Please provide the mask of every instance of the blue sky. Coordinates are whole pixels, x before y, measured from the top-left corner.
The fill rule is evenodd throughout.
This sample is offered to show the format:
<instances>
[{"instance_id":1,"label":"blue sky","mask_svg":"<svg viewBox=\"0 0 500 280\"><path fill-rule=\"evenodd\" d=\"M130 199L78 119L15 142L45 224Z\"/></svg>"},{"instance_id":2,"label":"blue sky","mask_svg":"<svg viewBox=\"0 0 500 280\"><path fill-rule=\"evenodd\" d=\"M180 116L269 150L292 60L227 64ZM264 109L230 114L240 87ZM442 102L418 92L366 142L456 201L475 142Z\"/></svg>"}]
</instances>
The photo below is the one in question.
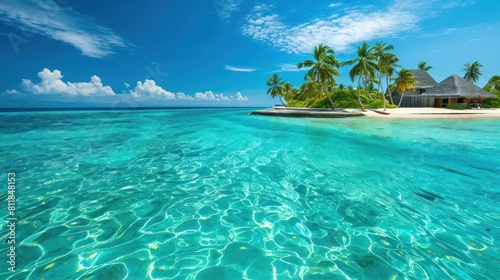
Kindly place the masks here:
<instances>
[{"instance_id":1,"label":"blue sky","mask_svg":"<svg viewBox=\"0 0 500 280\"><path fill-rule=\"evenodd\" d=\"M0 57L2 64L0 75L0 107L21 107L126 106L130 107L151 106L268 106L279 102L265 95L267 77L274 73L298 87L303 80L305 72L296 70L296 64L310 57L314 46L323 43L332 47L340 61L354 58L356 46L365 41L372 44L380 40L393 45L403 67L416 68L418 61L424 60L434 68L429 72L438 82L453 74L463 75L464 64L478 60L483 66L483 75L477 84L482 87L491 76L500 74L500 57L496 51L500 43L499 1L483 0L444 1L439 0L351 1L303 1L299 0L263 1L228 0L203 1L195 0L173 1L117 1L35 0L18 1L2 0L0 4ZM337 81L350 85L347 67L340 70L342 77Z\"/></svg>"}]
</instances>

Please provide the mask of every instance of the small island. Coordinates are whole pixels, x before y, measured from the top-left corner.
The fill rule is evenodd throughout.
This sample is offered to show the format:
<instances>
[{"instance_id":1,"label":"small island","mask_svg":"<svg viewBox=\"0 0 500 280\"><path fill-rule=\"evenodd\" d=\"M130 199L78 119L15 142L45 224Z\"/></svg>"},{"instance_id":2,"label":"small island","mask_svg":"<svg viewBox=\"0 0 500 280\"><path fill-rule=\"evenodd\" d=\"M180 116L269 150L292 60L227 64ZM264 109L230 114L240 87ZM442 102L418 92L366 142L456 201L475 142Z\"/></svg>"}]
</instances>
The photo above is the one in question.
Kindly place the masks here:
<instances>
[{"instance_id":1,"label":"small island","mask_svg":"<svg viewBox=\"0 0 500 280\"><path fill-rule=\"evenodd\" d=\"M500 112L493 109L500 107L500 75L492 76L483 89L475 85L481 74L481 64L477 61L465 64L463 78L453 74L438 84L427 71L433 68L424 61L419 62L418 69L399 69L399 58L391 52L395 48L380 41L372 47L365 41L357 49L357 58L342 62L336 60L334 50L322 43L314 48L312 60L306 60L297 64L298 69L307 68L303 84L296 88L291 83L284 81L276 73L268 77L266 84L269 88L267 92L273 98L278 97L282 105L265 110L256 110L251 114L274 116L324 118L337 118L369 116L376 117L500 117ZM340 76L338 68L352 66L349 73L350 79L356 86L337 83L335 78Z\"/></svg>"}]
</instances>

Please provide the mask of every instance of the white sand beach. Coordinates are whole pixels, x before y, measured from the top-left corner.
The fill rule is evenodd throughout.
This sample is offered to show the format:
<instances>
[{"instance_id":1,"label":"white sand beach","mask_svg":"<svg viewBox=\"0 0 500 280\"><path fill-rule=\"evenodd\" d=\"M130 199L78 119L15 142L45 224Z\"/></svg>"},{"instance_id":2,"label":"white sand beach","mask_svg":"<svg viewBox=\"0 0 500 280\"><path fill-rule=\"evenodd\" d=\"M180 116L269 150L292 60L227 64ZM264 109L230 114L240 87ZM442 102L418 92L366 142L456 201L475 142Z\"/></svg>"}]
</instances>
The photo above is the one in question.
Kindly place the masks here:
<instances>
[{"instance_id":1,"label":"white sand beach","mask_svg":"<svg viewBox=\"0 0 500 280\"><path fill-rule=\"evenodd\" d=\"M384 112L383 109L370 109L366 112L362 112L361 109L339 109L335 111L331 111L331 109L325 108L320 109L304 108L275 107L270 109L253 111L252 114L273 116L290 117L328 118L362 117L365 116L379 118L464 118L500 118L500 109L483 109L455 110L444 108L406 108L388 109Z\"/></svg>"},{"instance_id":2,"label":"white sand beach","mask_svg":"<svg viewBox=\"0 0 500 280\"><path fill-rule=\"evenodd\" d=\"M364 112L365 116L369 117L384 118L500 118L500 109L493 109L461 110L455 110L443 108L399 108L395 109L387 109L385 112L390 114L381 114L377 112L384 112L382 109L372 110L368 110L368 112ZM354 112L362 110L357 109L345 109L348 111L352 111Z\"/></svg>"}]
</instances>

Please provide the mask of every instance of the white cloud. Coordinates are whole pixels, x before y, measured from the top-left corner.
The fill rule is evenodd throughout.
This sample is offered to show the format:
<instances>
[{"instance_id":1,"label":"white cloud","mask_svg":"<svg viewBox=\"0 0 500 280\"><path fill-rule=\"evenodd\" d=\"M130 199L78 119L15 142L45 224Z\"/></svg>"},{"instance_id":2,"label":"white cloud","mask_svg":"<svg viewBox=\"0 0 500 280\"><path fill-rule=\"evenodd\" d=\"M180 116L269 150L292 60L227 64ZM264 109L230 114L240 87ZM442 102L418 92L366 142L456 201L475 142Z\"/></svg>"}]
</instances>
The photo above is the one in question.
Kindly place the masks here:
<instances>
[{"instance_id":1,"label":"white cloud","mask_svg":"<svg viewBox=\"0 0 500 280\"><path fill-rule=\"evenodd\" d=\"M228 21L232 14L233 13L238 10L238 8L243 0L215 0L213 3L214 8L221 21Z\"/></svg>"},{"instance_id":2,"label":"white cloud","mask_svg":"<svg viewBox=\"0 0 500 280\"><path fill-rule=\"evenodd\" d=\"M261 5L256 5L254 8L254 10L255 12L264 11L270 10L272 7L272 5L266 4L259 4Z\"/></svg>"},{"instance_id":3,"label":"white cloud","mask_svg":"<svg viewBox=\"0 0 500 280\"><path fill-rule=\"evenodd\" d=\"M157 97L169 99L175 99L176 95L174 93L166 91L166 90L155 84L157 83L153 80L146 79L143 84L141 81L137 81L137 83L135 89L130 91L130 95L134 97Z\"/></svg>"},{"instance_id":4,"label":"white cloud","mask_svg":"<svg viewBox=\"0 0 500 280\"><path fill-rule=\"evenodd\" d=\"M56 69L52 71L45 68L37 74L40 81L35 83L28 79L23 79L20 88L22 90L11 89L0 93L12 95L23 94L40 95L63 95L72 98L81 97L85 98L90 97L101 97L106 96L114 98L121 98L126 96L135 100L141 100L146 101L150 98L154 100L160 99L167 100L178 100L189 101L193 100L204 101L247 101L249 97L243 96L239 91L234 95L229 96L222 93L215 94L211 91L202 92L198 92L193 96L180 92L175 94L166 90L160 86L153 80L146 79L145 82L137 81L135 87L122 94L116 94L110 86L103 84L101 78L95 75L91 77L90 82L70 82L63 81L63 76L60 70ZM125 83L126 88L130 88L129 84Z\"/></svg>"},{"instance_id":5,"label":"white cloud","mask_svg":"<svg viewBox=\"0 0 500 280\"><path fill-rule=\"evenodd\" d=\"M297 64L293 64L287 63L289 64L281 64L279 65L279 69L272 72L291 72L306 71L309 69L307 68L303 68L299 69L297 66Z\"/></svg>"},{"instance_id":6,"label":"white cloud","mask_svg":"<svg viewBox=\"0 0 500 280\"><path fill-rule=\"evenodd\" d=\"M418 14L413 11L412 3L398 2L394 5L377 10L363 8L347 10L341 15L334 14L323 18L317 18L311 21L293 26L285 24L278 14L269 12L265 13L258 9L247 17L247 22L242 28L243 34L250 36L257 41L270 44L282 51L290 53L310 53L314 47L321 43L329 45L337 51L346 51L354 44L364 41L398 35L401 31L414 30L419 19Z\"/></svg>"},{"instance_id":7,"label":"white cloud","mask_svg":"<svg viewBox=\"0 0 500 280\"><path fill-rule=\"evenodd\" d=\"M338 7L342 5L342 3L336 2L338 3L333 3L327 6L330 8Z\"/></svg>"},{"instance_id":8,"label":"white cloud","mask_svg":"<svg viewBox=\"0 0 500 280\"><path fill-rule=\"evenodd\" d=\"M228 65L225 65L224 67L226 70L240 72L252 72L257 70L258 69L248 68L240 68Z\"/></svg>"},{"instance_id":9,"label":"white cloud","mask_svg":"<svg viewBox=\"0 0 500 280\"><path fill-rule=\"evenodd\" d=\"M124 83L124 85L126 88L130 88L130 84L126 83Z\"/></svg>"},{"instance_id":10,"label":"white cloud","mask_svg":"<svg viewBox=\"0 0 500 280\"><path fill-rule=\"evenodd\" d=\"M234 97L235 97L236 100L241 101L248 101L248 98L244 96L239 92L237 92Z\"/></svg>"},{"instance_id":11,"label":"white cloud","mask_svg":"<svg viewBox=\"0 0 500 280\"><path fill-rule=\"evenodd\" d=\"M113 54L116 49L126 47L129 45L122 37L108 28L96 24L91 19L80 14L67 5L62 6L54 1L30 0L21 1L9 0L4 0L0 2L0 20L12 26L26 30L30 33L42 35L72 45L81 51L83 55L95 58L102 58L107 56ZM18 49L19 41L27 42L29 38L25 38L21 34L11 37L12 47L16 50Z\"/></svg>"},{"instance_id":12,"label":"white cloud","mask_svg":"<svg viewBox=\"0 0 500 280\"><path fill-rule=\"evenodd\" d=\"M180 92L178 93L176 93L176 98L180 100L192 100L195 99L191 96L184 94L186 93Z\"/></svg>"},{"instance_id":13,"label":"white cloud","mask_svg":"<svg viewBox=\"0 0 500 280\"><path fill-rule=\"evenodd\" d=\"M206 91L205 93L199 92L195 93L195 99L207 101L228 101L232 100L243 101L247 101L249 98L244 96L239 92L232 96L227 96L222 93L218 94L215 94L211 91Z\"/></svg>"},{"instance_id":14,"label":"white cloud","mask_svg":"<svg viewBox=\"0 0 500 280\"><path fill-rule=\"evenodd\" d=\"M476 2L472 0L463 0L461 1L449 1L442 4L442 7L445 9L451 9L459 7L459 8L463 8L467 6L475 4Z\"/></svg>"},{"instance_id":15,"label":"white cloud","mask_svg":"<svg viewBox=\"0 0 500 280\"><path fill-rule=\"evenodd\" d=\"M217 100L227 101L232 99L231 98L221 93L222 94L215 94Z\"/></svg>"},{"instance_id":16,"label":"white cloud","mask_svg":"<svg viewBox=\"0 0 500 280\"><path fill-rule=\"evenodd\" d=\"M3 93L10 94L20 94L20 92L14 89L10 89L12 90L7 90Z\"/></svg>"},{"instance_id":17,"label":"white cloud","mask_svg":"<svg viewBox=\"0 0 500 280\"><path fill-rule=\"evenodd\" d=\"M100 78L96 75L92 76L90 82L79 82L75 83L62 81L63 76L59 70L50 71L49 69L45 68L37 74L41 81L38 83L34 83L28 79L23 79L21 86L27 92L33 94L64 94L86 96L110 96L115 94L110 86L104 86Z\"/></svg>"},{"instance_id":18,"label":"white cloud","mask_svg":"<svg viewBox=\"0 0 500 280\"><path fill-rule=\"evenodd\" d=\"M213 92L209 91L208 91L204 93L199 92L195 93L195 98L201 100L217 100Z\"/></svg>"}]
</instances>

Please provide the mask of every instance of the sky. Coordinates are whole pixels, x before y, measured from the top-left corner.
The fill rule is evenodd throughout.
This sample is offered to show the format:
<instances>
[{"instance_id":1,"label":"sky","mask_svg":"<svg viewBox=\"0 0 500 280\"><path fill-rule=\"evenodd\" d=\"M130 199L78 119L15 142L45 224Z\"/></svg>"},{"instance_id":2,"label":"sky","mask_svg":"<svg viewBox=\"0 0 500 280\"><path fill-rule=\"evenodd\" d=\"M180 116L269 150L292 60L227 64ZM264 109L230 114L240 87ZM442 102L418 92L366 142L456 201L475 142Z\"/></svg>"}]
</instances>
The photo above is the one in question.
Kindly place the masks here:
<instances>
[{"instance_id":1,"label":"sky","mask_svg":"<svg viewBox=\"0 0 500 280\"><path fill-rule=\"evenodd\" d=\"M303 81L306 71L299 71L296 66L299 62L312 58L312 49L319 44L331 46L340 62L354 58L356 47L365 41L372 45L379 41L392 44L403 68L416 69L419 61L423 60L433 67L429 72L439 83L452 74L464 76L464 64L480 61L483 74L477 83L481 87L494 75L500 75L500 57L497 52L500 41L500 1L484 0L446 1L442 0L332 1L277 0L271 1L221 0L124 1L96 0L79 1L75 0L1 0L0 8L0 108L45 107L182 107L211 106L252 107L269 106L280 102L266 95L267 88L265 84L267 77L275 73L298 88ZM337 82L350 86L349 67L342 67Z\"/></svg>"}]
</instances>

